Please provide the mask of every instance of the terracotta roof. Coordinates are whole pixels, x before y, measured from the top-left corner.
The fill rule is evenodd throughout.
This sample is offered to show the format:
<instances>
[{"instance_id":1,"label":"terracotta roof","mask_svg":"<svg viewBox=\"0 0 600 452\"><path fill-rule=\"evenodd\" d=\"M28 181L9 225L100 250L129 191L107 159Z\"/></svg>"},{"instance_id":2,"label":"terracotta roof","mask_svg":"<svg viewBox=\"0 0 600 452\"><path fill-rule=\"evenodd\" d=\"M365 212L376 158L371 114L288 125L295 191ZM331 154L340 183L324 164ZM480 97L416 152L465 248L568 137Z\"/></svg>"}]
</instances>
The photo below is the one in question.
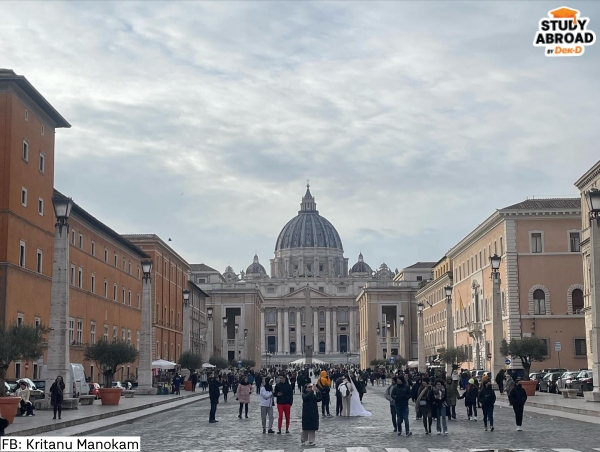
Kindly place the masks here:
<instances>
[{"instance_id":1,"label":"terracotta roof","mask_svg":"<svg viewBox=\"0 0 600 452\"><path fill-rule=\"evenodd\" d=\"M407 267L405 268L432 268L438 263L436 262L419 262Z\"/></svg>"},{"instance_id":2,"label":"terracotta roof","mask_svg":"<svg viewBox=\"0 0 600 452\"><path fill-rule=\"evenodd\" d=\"M200 264L190 264L191 271L211 271L219 273L218 270L217 270L206 265L202 263Z\"/></svg>"},{"instance_id":3,"label":"terracotta roof","mask_svg":"<svg viewBox=\"0 0 600 452\"><path fill-rule=\"evenodd\" d=\"M581 198L549 198L547 199L528 199L519 203L506 207L500 210L534 210L557 209L581 209Z\"/></svg>"}]
</instances>

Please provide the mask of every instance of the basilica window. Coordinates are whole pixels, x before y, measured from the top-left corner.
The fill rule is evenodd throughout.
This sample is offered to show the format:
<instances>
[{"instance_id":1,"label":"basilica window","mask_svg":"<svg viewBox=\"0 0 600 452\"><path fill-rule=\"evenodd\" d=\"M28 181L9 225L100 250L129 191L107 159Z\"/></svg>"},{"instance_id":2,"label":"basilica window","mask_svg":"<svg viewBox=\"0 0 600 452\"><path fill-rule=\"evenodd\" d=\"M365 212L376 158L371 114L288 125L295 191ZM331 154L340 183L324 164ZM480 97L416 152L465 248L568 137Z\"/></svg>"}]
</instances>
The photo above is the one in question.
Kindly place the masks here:
<instances>
[{"instance_id":1,"label":"basilica window","mask_svg":"<svg viewBox=\"0 0 600 452\"><path fill-rule=\"evenodd\" d=\"M319 267L319 271L322 272L324 271L324 267L323 264L320 264Z\"/></svg>"},{"instance_id":2,"label":"basilica window","mask_svg":"<svg viewBox=\"0 0 600 452\"><path fill-rule=\"evenodd\" d=\"M341 310L340 313L340 322L347 322L348 320L347 311L345 310Z\"/></svg>"},{"instance_id":3,"label":"basilica window","mask_svg":"<svg viewBox=\"0 0 600 452\"><path fill-rule=\"evenodd\" d=\"M324 311L320 311L319 314L319 323L325 323L325 315Z\"/></svg>"},{"instance_id":4,"label":"basilica window","mask_svg":"<svg viewBox=\"0 0 600 452\"><path fill-rule=\"evenodd\" d=\"M289 320L290 324L291 324L295 325L296 321L296 313L293 311L289 313Z\"/></svg>"},{"instance_id":5,"label":"basilica window","mask_svg":"<svg viewBox=\"0 0 600 452\"><path fill-rule=\"evenodd\" d=\"M275 311L268 311L267 314L267 323L271 324L275 324Z\"/></svg>"}]
</instances>

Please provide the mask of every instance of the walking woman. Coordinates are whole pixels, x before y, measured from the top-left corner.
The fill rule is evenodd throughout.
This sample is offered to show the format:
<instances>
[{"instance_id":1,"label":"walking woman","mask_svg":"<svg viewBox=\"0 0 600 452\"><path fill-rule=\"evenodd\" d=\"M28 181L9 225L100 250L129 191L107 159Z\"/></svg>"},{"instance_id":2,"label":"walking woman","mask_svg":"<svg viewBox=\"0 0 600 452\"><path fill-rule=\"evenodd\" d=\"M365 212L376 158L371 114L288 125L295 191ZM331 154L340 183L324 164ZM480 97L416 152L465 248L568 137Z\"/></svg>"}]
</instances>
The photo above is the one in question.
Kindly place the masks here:
<instances>
[{"instance_id":1,"label":"walking woman","mask_svg":"<svg viewBox=\"0 0 600 452\"><path fill-rule=\"evenodd\" d=\"M446 393L446 389L444 385L443 380L439 379L435 382L435 387L433 388L432 405L433 410L435 414L436 420L436 430L438 435L442 434L447 435L446 405L447 396Z\"/></svg>"},{"instance_id":2,"label":"walking woman","mask_svg":"<svg viewBox=\"0 0 600 452\"><path fill-rule=\"evenodd\" d=\"M58 412L58 419L61 419L62 405L63 400L64 396L65 384L61 376L57 376L54 383L50 386L51 402L53 409L54 415L53 419L55 420Z\"/></svg>"},{"instance_id":3,"label":"walking woman","mask_svg":"<svg viewBox=\"0 0 600 452\"><path fill-rule=\"evenodd\" d=\"M224 377L222 380L222 390L224 402L227 402L227 398L230 387L229 386L229 382L227 377Z\"/></svg>"},{"instance_id":4,"label":"walking woman","mask_svg":"<svg viewBox=\"0 0 600 452\"><path fill-rule=\"evenodd\" d=\"M516 386L512 389L508 395L509 401L513 408L515 414L516 426L517 424L516 431L522 431L522 425L524 406L527 399L527 395L521 384L521 378L517 377Z\"/></svg>"},{"instance_id":5,"label":"walking woman","mask_svg":"<svg viewBox=\"0 0 600 452\"><path fill-rule=\"evenodd\" d=\"M425 434L431 434L432 418L432 405L431 401L432 389L429 383L429 377L423 377L421 381L421 386L419 394L416 400L416 410L422 418L425 429Z\"/></svg>"},{"instance_id":6,"label":"walking woman","mask_svg":"<svg viewBox=\"0 0 600 452\"><path fill-rule=\"evenodd\" d=\"M465 405L467 409L468 419L471 421L477 421L477 405L478 389L473 378L470 378L464 395L465 401Z\"/></svg>"},{"instance_id":7,"label":"walking woman","mask_svg":"<svg viewBox=\"0 0 600 452\"><path fill-rule=\"evenodd\" d=\"M245 418L248 418L248 406L250 402L250 395L252 391L252 387L248 380L248 377L244 376L241 381L237 388L236 397L240 404L239 409L239 413L238 418L241 419L242 417L242 409L245 408Z\"/></svg>"},{"instance_id":8,"label":"walking woman","mask_svg":"<svg viewBox=\"0 0 600 452\"><path fill-rule=\"evenodd\" d=\"M291 405L293 404L293 394L294 390L292 386L285 375L282 375L275 387L275 394L277 398L278 418L278 434L281 434L283 419L285 415L286 422L286 433L289 434Z\"/></svg>"},{"instance_id":9,"label":"walking woman","mask_svg":"<svg viewBox=\"0 0 600 452\"><path fill-rule=\"evenodd\" d=\"M302 425L301 444L303 445L308 441L308 446L314 446L315 442L316 432L319 428L319 412L317 398L313 391L313 387L311 383L305 385L305 390L302 396L303 400L302 413Z\"/></svg>"},{"instance_id":10,"label":"walking woman","mask_svg":"<svg viewBox=\"0 0 600 452\"><path fill-rule=\"evenodd\" d=\"M268 377L264 377L264 383L260 390L260 397L261 417L263 430L263 434L267 433L266 426L266 419L268 414L269 420L268 434L272 434L276 432L272 429L274 420L273 413L274 400L273 389L270 378Z\"/></svg>"},{"instance_id":11,"label":"walking woman","mask_svg":"<svg viewBox=\"0 0 600 452\"><path fill-rule=\"evenodd\" d=\"M481 390L479 394L478 400L481 405L483 413L483 418L485 431L487 431L488 427L487 425L489 419L490 429L493 433L494 429L494 417L493 419L494 405L496 400L496 396L491 384L489 381L485 381Z\"/></svg>"},{"instance_id":12,"label":"walking woman","mask_svg":"<svg viewBox=\"0 0 600 452\"><path fill-rule=\"evenodd\" d=\"M316 388L317 387L321 393L322 415L324 417L332 417L330 413L330 401L331 381L327 374L327 371L323 370L320 374L320 376L316 384Z\"/></svg>"},{"instance_id":13,"label":"walking woman","mask_svg":"<svg viewBox=\"0 0 600 452\"><path fill-rule=\"evenodd\" d=\"M446 403L447 405L446 414L449 420L453 419L456 420L456 408L457 400L459 397L458 384L458 380L453 380L452 378L448 378L446 388L447 392L446 397Z\"/></svg>"}]
</instances>

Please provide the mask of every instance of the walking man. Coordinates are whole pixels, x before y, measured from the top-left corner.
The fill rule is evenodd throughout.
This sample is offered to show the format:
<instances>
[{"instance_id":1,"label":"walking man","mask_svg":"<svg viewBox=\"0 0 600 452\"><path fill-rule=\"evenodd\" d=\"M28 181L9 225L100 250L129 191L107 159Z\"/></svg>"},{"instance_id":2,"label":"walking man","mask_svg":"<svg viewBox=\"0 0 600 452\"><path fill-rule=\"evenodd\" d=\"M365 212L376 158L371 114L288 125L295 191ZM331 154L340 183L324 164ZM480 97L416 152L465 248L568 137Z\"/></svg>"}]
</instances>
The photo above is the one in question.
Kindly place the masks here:
<instances>
[{"instance_id":1,"label":"walking man","mask_svg":"<svg viewBox=\"0 0 600 452\"><path fill-rule=\"evenodd\" d=\"M285 376L281 376L279 381L276 385L274 391L277 398L278 418L278 430L277 434L281 434L283 418L285 414L286 426L286 433L289 433L291 407L293 403L293 388Z\"/></svg>"},{"instance_id":2,"label":"walking man","mask_svg":"<svg viewBox=\"0 0 600 452\"><path fill-rule=\"evenodd\" d=\"M391 394L397 383L397 377L392 377L392 383L386 390L384 396L390 404L390 412L394 429L393 431L397 433L397 417L395 401L391 396Z\"/></svg>"},{"instance_id":3,"label":"walking man","mask_svg":"<svg viewBox=\"0 0 600 452\"><path fill-rule=\"evenodd\" d=\"M509 401L513 407L517 427L516 428L517 431L522 431L522 425L524 406L527 399L527 395L524 389L521 384L521 378L517 378L516 385L510 392L508 395Z\"/></svg>"},{"instance_id":4,"label":"walking man","mask_svg":"<svg viewBox=\"0 0 600 452\"><path fill-rule=\"evenodd\" d=\"M504 391L505 369L501 369L498 373L495 378L495 380L498 386L500 394L504 394Z\"/></svg>"},{"instance_id":5,"label":"walking man","mask_svg":"<svg viewBox=\"0 0 600 452\"><path fill-rule=\"evenodd\" d=\"M348 376L344 376L344 381L340 384L339 389L342 396L342 416L346 417L350 417L351 407L351 403L352 393L354 389L352 384Z\"/></svg>"},{"instance_id":6,"label":"walking man","mask_svg":"<svg viewBox=\"0 0 600 452\"><path fill-rule=\"evenodd\" d=\"M220 387L221 385L217 378L213 376L210 380L209 385L208 383L209 389L209 396L211 407L209 417L209 423L214 423L219 422L215 419L217 407L220 395Z\"/></svg>"},{"instance_id":7,"label":"walking man","mask_svg":"<svg viewBox=\"0 0 600 452\"><path fill-rule=\"evenodd\" d=\"M411 436L412 434L409 428L409 412L408 403L411 396L410 390L407 385L403 376L399 376L397 379L397 383L392 391L391 396L395 403L395 409L397 417L397 424L398 436L402 436L402 424L404 421L406 436Z\"/></svg>"}]
</instances>

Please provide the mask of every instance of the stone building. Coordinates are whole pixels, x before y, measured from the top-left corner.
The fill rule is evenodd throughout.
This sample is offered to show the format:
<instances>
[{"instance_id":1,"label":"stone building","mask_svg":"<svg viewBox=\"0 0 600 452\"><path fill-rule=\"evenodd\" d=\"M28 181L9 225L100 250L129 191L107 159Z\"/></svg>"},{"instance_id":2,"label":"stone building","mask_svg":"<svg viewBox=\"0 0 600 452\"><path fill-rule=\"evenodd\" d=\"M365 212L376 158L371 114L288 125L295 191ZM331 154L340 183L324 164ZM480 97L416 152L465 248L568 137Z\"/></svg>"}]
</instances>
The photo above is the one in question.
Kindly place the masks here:
<instances>
[{"instance_id":1,"label":"stone building","mask_svg":"<svg viewBox=\"0 0 600 452\"><path fill-rule=\"evenodd\" d=\"M269 362L286 363L303 356L306 337L305 287L309 286L311 305L308 320L314 325L312 341L316 357L329 362L345 362L359 353L359 319L357 298L367 282L392 282L395 274L384 263L374 272L361 255L351 268L345 256L341 238L333 225L317 211L315 200L308 185L298 214L285 225L276 239L274 254L267 271L256 254L245 271L236 272L229 266L223 274L204 264L191 265L192 280L209 293L208 306L214 308L212 353L231 358L239 355L242 339L232 330L231 321L238 323L239 332L248 329L247 345L256 354L251 358L258 362L261 357L269 356ZM228 319L227 343L220 344L223 312Z\"/></svg>"},{"instance_id":2,"label":"stone building","mask_svg":"<svg viewBox=\"0 0 600 452\"><path fill-rule=\"evenodd\" d=\"M577 370L587 365L586 355L583 308L583 281L580 251L581 229L581 201L577 198L558 199L531 199L497 210L456 245L446 253L452 264L453 286L452 305L455 345L464 349L471 358L463 367L490 370L492 360L492 287L490 257L495 254L501 257L500 278L503 337L507 339L535 336L547 342L548 356L544 362L533 364L532 370L548 367L560 367ZM555 343L561 343L561 352L555 351ZM511 366L518 367L519 363L513 362Z\"/></svg>"}]
</instances>

